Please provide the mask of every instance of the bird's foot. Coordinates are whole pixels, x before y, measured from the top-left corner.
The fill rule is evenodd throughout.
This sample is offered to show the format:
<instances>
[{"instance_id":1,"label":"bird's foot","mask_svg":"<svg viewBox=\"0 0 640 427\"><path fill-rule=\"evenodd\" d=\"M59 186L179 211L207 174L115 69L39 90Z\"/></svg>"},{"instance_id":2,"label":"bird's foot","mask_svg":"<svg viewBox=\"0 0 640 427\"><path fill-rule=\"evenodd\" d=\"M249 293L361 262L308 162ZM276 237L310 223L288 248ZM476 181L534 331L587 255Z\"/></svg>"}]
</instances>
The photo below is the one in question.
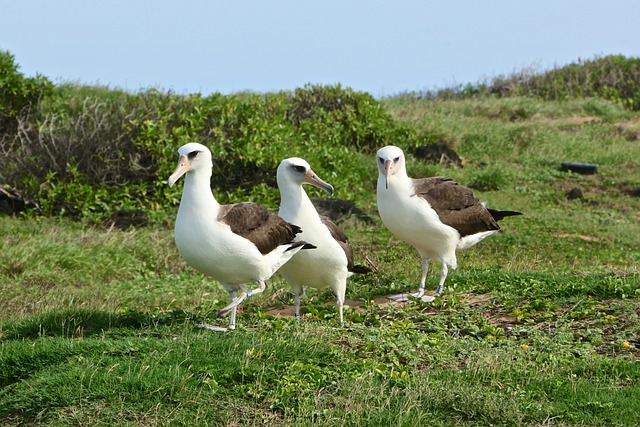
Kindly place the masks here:
<instances>
[{"instance_id":1,"label":"bird's foot","mask_svg":"<svg viewBox=\"0 0 640 427\"><path fill-rule=\"evenodd\" d=\"M394 301L399 302L403 302L410 301L410 297L419 299L424 302L431 302L435 300L435 297L426 295L424 295L424 291L419 291L415 293L406 293L388 296L387 298Z\"/></svg>"},{"instance_id":2,"label":"bird's foot","mask_svg":"<svg viewBox=\"0 0 640 427\"><path fill-rule=\"evenodd\" d=\"M222 332L226 332L234 329L230 328L227 328L208 324L204 324L202 323L200 324L196 324L196 327L213 331Z\"/></svg>"}]
</instances>

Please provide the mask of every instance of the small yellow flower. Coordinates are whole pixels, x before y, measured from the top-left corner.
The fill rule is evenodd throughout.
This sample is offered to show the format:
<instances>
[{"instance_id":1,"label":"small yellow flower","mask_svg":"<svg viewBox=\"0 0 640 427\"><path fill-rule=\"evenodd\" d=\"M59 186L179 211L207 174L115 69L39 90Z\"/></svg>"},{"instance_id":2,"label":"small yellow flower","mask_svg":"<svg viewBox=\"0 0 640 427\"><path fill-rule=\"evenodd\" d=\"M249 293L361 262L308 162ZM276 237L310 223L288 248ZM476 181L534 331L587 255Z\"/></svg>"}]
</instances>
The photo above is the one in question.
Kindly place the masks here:
<instances>
[{"instance_id":1,"label":"small yellow flower","mask_svg":"<svg viewBox=\"0 0 640 427\"><path fill-rule=\"evenodd\" d=\"M622 345L624 348L628 348L630 347L630 343L628 341L624 341L622 344Z\"/></svg>"},{"instance_id":2,"label":"small yellow flower","mask_svg":"<svg viewBox=\"0 0 640 427\"><path fill-rule=\"evenodd\" d=\"M526 344L522 344L521 347L523 350L528 350L529 346Z\"/></svg>"}]
</instances>

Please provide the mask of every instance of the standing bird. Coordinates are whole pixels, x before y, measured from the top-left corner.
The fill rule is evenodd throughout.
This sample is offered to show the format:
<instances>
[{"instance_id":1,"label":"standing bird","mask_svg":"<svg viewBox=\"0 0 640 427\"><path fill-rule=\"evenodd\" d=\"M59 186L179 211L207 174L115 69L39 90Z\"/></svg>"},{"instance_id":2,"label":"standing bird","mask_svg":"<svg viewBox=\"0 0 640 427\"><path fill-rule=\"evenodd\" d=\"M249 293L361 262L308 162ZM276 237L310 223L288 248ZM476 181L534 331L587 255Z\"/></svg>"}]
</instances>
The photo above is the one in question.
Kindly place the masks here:
<instances>
[{"instance_id":1,"label":"standing bird","mask_svg":"<svg viewBox=\"0 0 640 427\"><path fill-rule=\"evenodd\" d=\"M500 228L496 222L507 216L521 215L521 212L488 209L475 197L470 189L442 176L414 179L407 176L404 153L400 148L393 146L386 146L377 151L377 162L379 173L377 184L377 204L380 216L386 226L395 236L416 248L422 259L422 275L418 293L411 295L429 302L433 297L423 297L429 260L434 259L441 262L440 280L435 294L439 295L443 290L449 267L457 269L456 250L472 247L485 238L497 232ZM390 298L396 300L406 300L406 295L398 295Z\"/></svg>"},{"instance_id":2,"label":"standing bird","mask_svg":"<svg viewBox=\"0 0 640 427\"><path fill-rule=\"evenodd\" d=\"M188 143L178 149L179 159L177 167L168 180L168 185L172 187L180 177L186 174L184 187L175 225L175 241L180 254L190 266L220 282L228 292L233 302L218 312L221 316L231 312L228 329L235 329L236 307L248 297L264 291L268 279L300 250L314 248L302 240L293 240L301 231L300 227L287 222L266 208L255 203L219 204L212 193L210 186L213 162L210 150L200 143ZM245 291L245 282L258 281L257 289ZM209 329L222 330L210 326ZM237 296L238 291L244 291Z\"/></svg>"},{"instance_id":3,"label":"standing bird","mask_svg":"<svg viewBox=\"0 0 640 427\"><path fill-rule=\"evenodd\" d=\"M293 157L282 161L277 170L277 182L281 195L281 202L279 214L284 220L298 224L303 230L296 238L311 242L316 248L315 250L299 252L278 271L292 287L295 296L296 318L300 316L300 295L303 291L303 285L319 289L330 287L337 297L337 304L339 311L339 323L343 326L343 308L345 297L347 278L354 273L367 273L371 270L363 266L354 265L352 249L346 236L339 227L324 216L320 216L303 188L305 182L333 194L333 187L318 177L304 159Z\"/></svg>"}]
</instances>

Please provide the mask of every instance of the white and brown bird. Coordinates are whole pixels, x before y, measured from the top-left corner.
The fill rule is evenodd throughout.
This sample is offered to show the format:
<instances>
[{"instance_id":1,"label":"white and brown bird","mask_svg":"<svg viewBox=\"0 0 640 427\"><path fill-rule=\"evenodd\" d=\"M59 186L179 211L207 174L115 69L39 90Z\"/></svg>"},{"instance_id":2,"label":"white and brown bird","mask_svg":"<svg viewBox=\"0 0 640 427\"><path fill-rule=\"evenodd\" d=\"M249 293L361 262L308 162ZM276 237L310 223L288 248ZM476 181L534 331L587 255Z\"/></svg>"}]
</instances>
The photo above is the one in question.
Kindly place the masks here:
<instances>
[{"instance_id":1,"label":"white and brown bird","mask_svg":"<svg viewBox=\"0 0 640 427\"><path fill-rule=\"evenodd\" d=\"M435 294L439 295L443 290L449 267L457 269L456 250L472 247L485 238L499 231L498 221L507 216L521 215L520 212L489 209L475 197L470 189L450 179L440 176L417 179L411 178L407 175L404 152L396 146L386 146L377 151L377 164L379 172L377 183L377 206L383 223L396 237L412 245L419 252L422 262L422 275L418 292L412 296L428 301L434 297L423 297L429 259L441 261L440 280ZM406 294L402 294L390 298L397 300L407 300Z\"/></svg>"},{"instance_id":2,"label":"white and brown bird","mask_svg":"<svg viewBox=\"0 0 640 427\"><path fill-rule=\"evenodd\" d=\"M285 220L299 225L303 231L295 237L313 244L317 248L312 251L300 251L278 271L290 285L295 295L296 317L300 316L300 296L305 286L318 289L331 288L336 295L339 312L339 323L343 324L343 310L347 280L353 273L367 273L370 269L359 265L354 265L353 251L346 236L341 229L325 216L319 215L304 189L303 184L307 183L333 194L333 187L318 177L304 159L293 157L282 161L277 170L277 182L281 196L279 215Z\"/></svg>"},{"instance_id":3,"label":"white and brown bird","mask_svg":"<svg viewBox=\"0 0 640 427\"><path fill-rule=\"evenodd\" d=\"M295 241L295 236L301 232L300 227L287 222L263 206L251 202L226 205L219 204L211 191L210 182L213 164L211 152L206 146L198 143L188 143L178 149L179 158L177 168L167 181L171 187L182 175L186 175L175 225L175 241L180 254L191 267L221 283L233 302L219 311L219 316L231 312L228 329L235 329L237 306L248 297L264 291L268 279L300 250L314 247L299 239ZM246 291L245 284L252 281L258 282L258 288ZM209 327L218 330L222 328Z\"/></svg>"}]
</instances>

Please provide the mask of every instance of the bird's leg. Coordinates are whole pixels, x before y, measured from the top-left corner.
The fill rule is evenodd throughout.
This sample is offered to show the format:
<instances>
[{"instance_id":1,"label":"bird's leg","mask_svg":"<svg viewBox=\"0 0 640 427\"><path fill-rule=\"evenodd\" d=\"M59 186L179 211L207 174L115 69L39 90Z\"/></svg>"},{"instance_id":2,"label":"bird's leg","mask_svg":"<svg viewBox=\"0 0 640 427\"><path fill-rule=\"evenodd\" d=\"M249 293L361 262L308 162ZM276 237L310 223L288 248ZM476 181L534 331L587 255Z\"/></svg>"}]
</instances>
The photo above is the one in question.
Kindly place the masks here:
<instances>
[{"instance_id":1,"label":"bird's leg","mask_svg":"<svg viewBox=\"0 0 640 427\"><path fill-rule=\"evenodd\" d=\"M234 298L230 304L223 308L218 311L218 316L221 317L229 313L230 312L235 312L236 307L247 297L247 292L243 292L243 293L238 296L239 297Z\"/></svg>"},{"instance_id":2,"label":"bird's leg","mask_svg":"<svg viewBox=\"0 0 640 427\"><path fill-rule=\"evenodd\" d=\"M230 315L228 329L232 330L235 329L236 323L236 321L237 307L233 307L233 308ZM235 299L235 291L231 291L229 292L230 300L233 302Z\"/></svg>"},{"instance_id":3,"label":"bird's leg","mask_svg":"<svg viewBox=\"0 0 640 427\"><path fill-rule=\"evenodd\" d=\"M448 272L448 268L446 264L447 263L442 263L442 267L440 271L440 280L435 292L435 295L440 295L442 292L444 287L444 283L446 279Z\"/></svg>"},{"instance_id":4,"label":"bird's leg","mask_svg":"<svg viewBox=\"0 0 640 427\"><path fill-rule=\"evenodd\" d=\"M223 332L235 329L236 321L236 307L232 307L228 327L226 328L214 325L206 324L207 323L196 324L196 326L202 328L213 331L219 331ZM229 291L229 295L232 302L235 301L235 291Z\"/></svg>"},{"instance_id":5,"label":"bird's leg","mask_svg":"<svg viewBox=\"0 0 640 427\"><path fill-rule=\"evenodd\" d=\"M429 296L425 296L424 293L426 281L428 270L428 266L429 258L422 258L422 274L420 283L419 288L417 292L412 294L402 294L390 296L388 298L395 301L408 301L409 296L420 299L424 302L429 302L434 300L436 298Z\"/></svg>"},{"instance_id":6,"label":"bird's leg","mask_svg":"<svg viewBox=\"0 0 640 427\"><path fill-rule=\"evenodd\" d=\"M293 316L299 320L300 318L300 289L294 289L295 313Z\"/></svg>"},{"instance_id":7,"label":"bird's leg","mask_svg":"<svg viewBox=\"0 0 640 427\"><path fill-rule=\"evenodd\" d=\"M227 314L234 309L248 297L263 292L266 288L266 284L264 280L259 280L259 286L255 289L243 292L234 300L230 304L218 311L218 315L219 317L223 316Z\"/></svg>"},{"instance_id":8,"label":"bird's leg","mask_svg":"<svg viewBox=\"0 0 640 427\"><path fill-rule=\"evenodd\" d=\"M266 289L266 282L263 280L259 280L259 286L256 288L252 290L245 292L247 297L249 297L256 294L261 293Z\"/></svg>"},{"instance_id":9,"label":"bird's leg","mask_svg":"<svg viewBox=\"0 0 640 427\"><path fill-rule=\"evenodd\" d=\"M338 297L337 300L337 304L339 312L339 324L341 327L344 326L343 316L344 298L345 297Z\"/></svg>"},{"instance_id":10,"label":"bird's leg","mask_svg":"<svg viewBox=\"0 0 640 427\"><path fill-rule=\"evenodd\" d=\"M429 260L425 257L422 261L422 274L420 284L417 293L412 295L413 296L417 298L421 298L424 294L424 292L428 270L428 264Z\"/></svg>"}]
</instances>

